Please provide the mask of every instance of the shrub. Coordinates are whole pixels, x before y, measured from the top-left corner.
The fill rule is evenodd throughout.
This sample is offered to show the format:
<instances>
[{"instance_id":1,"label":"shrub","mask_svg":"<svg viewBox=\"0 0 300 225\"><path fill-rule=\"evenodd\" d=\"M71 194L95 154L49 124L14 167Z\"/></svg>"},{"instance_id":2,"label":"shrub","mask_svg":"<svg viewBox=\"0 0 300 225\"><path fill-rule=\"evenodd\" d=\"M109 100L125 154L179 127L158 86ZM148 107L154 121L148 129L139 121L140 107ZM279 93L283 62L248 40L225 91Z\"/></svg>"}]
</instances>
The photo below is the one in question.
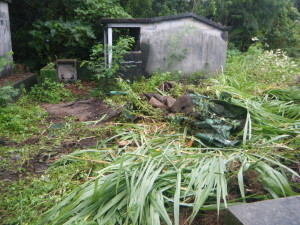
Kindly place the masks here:
<instances>
[{"instance_id":1,"label":"shrub","mask_svg":"<svg viewBox=\"0 0 300 225\"><path fill-rule=\"evenodd\" d=\"M56 82L50 81L50 80L46 78L44 82L40 84L36 84L31 90L30 95L29 93L30 98L31 98L38 101L50 103L54 103L54 104L64 100L69 99L72 97L72 93L64 87L64 84Z\"/></svg>"},{"instance_id":2,"label":"shrub","mask_svg":"<svg viewBox=\"0 0 300 225\"><path fill-rule=\"evenodd\" d=\"M10 86L5 86L0 88L0 107L6 105L8 101L12 100L13 98L14 97L18 95L19 91Z\"/></svg>"},{"instance_id":3,"label":"shrub","mask_svg":"<svg viewBox=\"0 0 300 225\"><path fill-rule=\"evenodd\" d=\"M96 80L97 80L100 91L105 92L112 90L114 87L116 82L116 78L122 75L122 72L125 70L126 66L122 65L124 61L123 57L130 49L134 41L134 38L120 38L116 45L112 46L113 57L112 64L110 68L107 65L106 60L104 56L104 48L102 44L98 44L94 46L91 51L90 60L88 61L84 61L81 66L87 65L88 69L92 71Z\"/></svg>"}]
</instances>

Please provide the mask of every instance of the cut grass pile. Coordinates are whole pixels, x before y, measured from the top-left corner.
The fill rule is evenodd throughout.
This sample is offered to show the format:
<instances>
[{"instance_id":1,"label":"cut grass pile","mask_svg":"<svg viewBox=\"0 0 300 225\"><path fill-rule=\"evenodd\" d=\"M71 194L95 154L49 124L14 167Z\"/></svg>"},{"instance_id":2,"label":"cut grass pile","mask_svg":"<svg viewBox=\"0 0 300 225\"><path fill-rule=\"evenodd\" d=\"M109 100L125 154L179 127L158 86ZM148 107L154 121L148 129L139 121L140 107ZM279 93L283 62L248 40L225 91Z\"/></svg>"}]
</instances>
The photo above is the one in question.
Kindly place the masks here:
<instances>
[{"instance_id":1,"label":"cut grass pile","mask_svg":"<svg viewBox=\"0 0 300 225\"><path fill-rule=\"evenodd\" d=\"M84 158L88 155L103 153L102 158L107 160L103 163L108 166L98 172L97 176L71 192L68 197L48 212L46 217L41 224L50 222L50 224L70 224L81 221L94 221L98 224L140 224L159 225L163 222L167 224L179 224L180 207L191 207L190 223L194 220L200 210L215 209L219 210L237 202L227 200L229 194L233 192L236 194L236 187L231 183L236 179L240 198L245 201L253 193L247 193L243 177L245 172L251 170L256 172L259 180L263 185L267 194L274 198L296 194L289 184L288 178L292 175L299 177L297 173L279 162L275 157L271 157L266 154L258 154L256 149L247 150L238 148L234 149L190 147L194 144L199 145L200 141L185 134L169 134L166 129L156 129L158 132L153 132L155 125L127 125L119 130L120 134L110 139L118 138L119 143L126 143L123 147L116 146L111 148L105 147L71 153L67 158Z\"/></svg>"}]
</instances>

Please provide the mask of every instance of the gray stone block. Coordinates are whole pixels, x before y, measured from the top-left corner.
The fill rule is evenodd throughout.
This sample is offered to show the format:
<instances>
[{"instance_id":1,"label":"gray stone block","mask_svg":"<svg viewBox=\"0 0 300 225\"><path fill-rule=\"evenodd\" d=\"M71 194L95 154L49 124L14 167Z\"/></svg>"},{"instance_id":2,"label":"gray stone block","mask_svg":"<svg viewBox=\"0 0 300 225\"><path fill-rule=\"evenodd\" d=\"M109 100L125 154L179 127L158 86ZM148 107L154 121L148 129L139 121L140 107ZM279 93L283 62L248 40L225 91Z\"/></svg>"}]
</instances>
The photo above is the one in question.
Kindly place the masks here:
<instances>
[{"instance_id":1,"label":"gray stone block","mask_svg":"<svg viewBox=\"0 0 300 225\"><path fill-rule=\"evenodd\" d=\"M300 196L294 196L290 197L277 199L251 203L229 207L227 212L226 221L226 225L300 225Z\"/></svg>"}]
</instances>

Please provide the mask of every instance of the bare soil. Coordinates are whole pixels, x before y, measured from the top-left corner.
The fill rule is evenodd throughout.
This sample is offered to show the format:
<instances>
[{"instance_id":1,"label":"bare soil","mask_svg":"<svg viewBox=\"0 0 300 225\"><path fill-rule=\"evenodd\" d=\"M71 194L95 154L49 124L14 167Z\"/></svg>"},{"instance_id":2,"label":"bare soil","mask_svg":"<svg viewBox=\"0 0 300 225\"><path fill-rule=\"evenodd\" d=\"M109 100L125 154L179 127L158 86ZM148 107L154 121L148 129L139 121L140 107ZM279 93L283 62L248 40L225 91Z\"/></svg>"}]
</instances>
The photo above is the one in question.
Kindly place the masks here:
<instances>
[{"instance_id":1,"label":"bare soil","mask_svg":"<svg viewBox=\"0 0 300 225\"><path fill-rule=\"evenodd\" d=\"M80 100L73 102L69 103L51 104L45 104L41 106L53 117L69 117L67 116L75 117L80 121L93 121L100 120L103 116L107 115L106 116L105 122L106 121L113 118L117 116L121 113L121 109L116 110L106 105L106 104L103 100L95 98L91 98L91 99L84 100Z\"/></svg>"},{"instance_id":2,"label":"bare soil","mask_svg":"<svg viewBox=\"0 0 300 225\"><path fill-rule=\"evenodd\" d=\"M68 84L64 87L67 89L71 91L74 96L82 99L83 98L87 98L90 94L92 90L96 88L96 84L95 82L91 82L83 81L80 83L74 83Z\"/></svg>"}]
</instances>

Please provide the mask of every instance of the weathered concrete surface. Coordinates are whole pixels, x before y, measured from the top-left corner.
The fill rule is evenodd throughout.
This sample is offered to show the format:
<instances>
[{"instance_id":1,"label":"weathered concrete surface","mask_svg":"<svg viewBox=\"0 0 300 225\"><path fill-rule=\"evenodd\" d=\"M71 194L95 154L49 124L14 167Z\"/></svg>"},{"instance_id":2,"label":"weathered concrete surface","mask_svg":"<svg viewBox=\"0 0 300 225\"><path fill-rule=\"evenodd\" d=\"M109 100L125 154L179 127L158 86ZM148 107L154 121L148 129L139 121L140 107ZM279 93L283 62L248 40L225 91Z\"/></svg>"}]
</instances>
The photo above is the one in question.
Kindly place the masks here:
<instances>
[{"instance_id":1,"label":"weathered concrete surface","mask_svg":"<svg viewBox=\"0 0 300 225\"><path fill-rule=\"evenodd\" d=\"M225 68L227 45L227 31L223 31L204 23L197 21L192 18L184 18L182 19L166 21L150 24L146 24L141 27L141 49L144 55L143 61L146 63L145 69L148 74L159 71L176 71L180 70L186 74L192 74L198 72L202 72L208 74L216 74Z\"/></svg>"},{"instance_id":2,"label":"weathered concrete surface","mask_svg":"<svg viewBox=\"0 0 300 225\"><path fill-rule=\"evenodd\" d=\"M137 59L141 64L137 69L142 71L147 78L155 72L165 72L182 71L184 75L188 75L200 72L209 75L219 74L225 67L227 46L228 32L229 28L193 13L186 13L184 14L162 17L138 19L119 19L107 18L102 19L102 23L104 27L105 34L110 34L104 36L105 44L111 44L107 41L113 38L112 32L107 32L113 28L125 28L134 29L135 31L139 30L140 34L135 35L135 39L140 46L141 60Z\"/></svg>"},{"instance_id":3,"label":"weathered concrete surface","mask_svg":"<svg viewBox=\"0 0 300 225\"><path fill-rule=\"evenodd\" d=\"M8 53L12 50L11 35L10 29L9 14L8 4L6 1L0 0L0 56L7 56L7 52ZM0 73L0 77L3 77L11 75L11 74L13 71L13 70L12 66L9 66L1 72ZM12 57L10 56L7 57L11 60L12 60Z\"/></svg>"},{"instance_id":4,"label":"weathered concrete surface","mask_svg":"<svg viewBox=\"0 0 300 225\"><path fill-rule=\"evenodd\" d=\"M226 223L228 225L300 225L300 196L294 196L292 197L284 198L253 203L229 207L227 214Z\"/></svg>"}]
</instances>

